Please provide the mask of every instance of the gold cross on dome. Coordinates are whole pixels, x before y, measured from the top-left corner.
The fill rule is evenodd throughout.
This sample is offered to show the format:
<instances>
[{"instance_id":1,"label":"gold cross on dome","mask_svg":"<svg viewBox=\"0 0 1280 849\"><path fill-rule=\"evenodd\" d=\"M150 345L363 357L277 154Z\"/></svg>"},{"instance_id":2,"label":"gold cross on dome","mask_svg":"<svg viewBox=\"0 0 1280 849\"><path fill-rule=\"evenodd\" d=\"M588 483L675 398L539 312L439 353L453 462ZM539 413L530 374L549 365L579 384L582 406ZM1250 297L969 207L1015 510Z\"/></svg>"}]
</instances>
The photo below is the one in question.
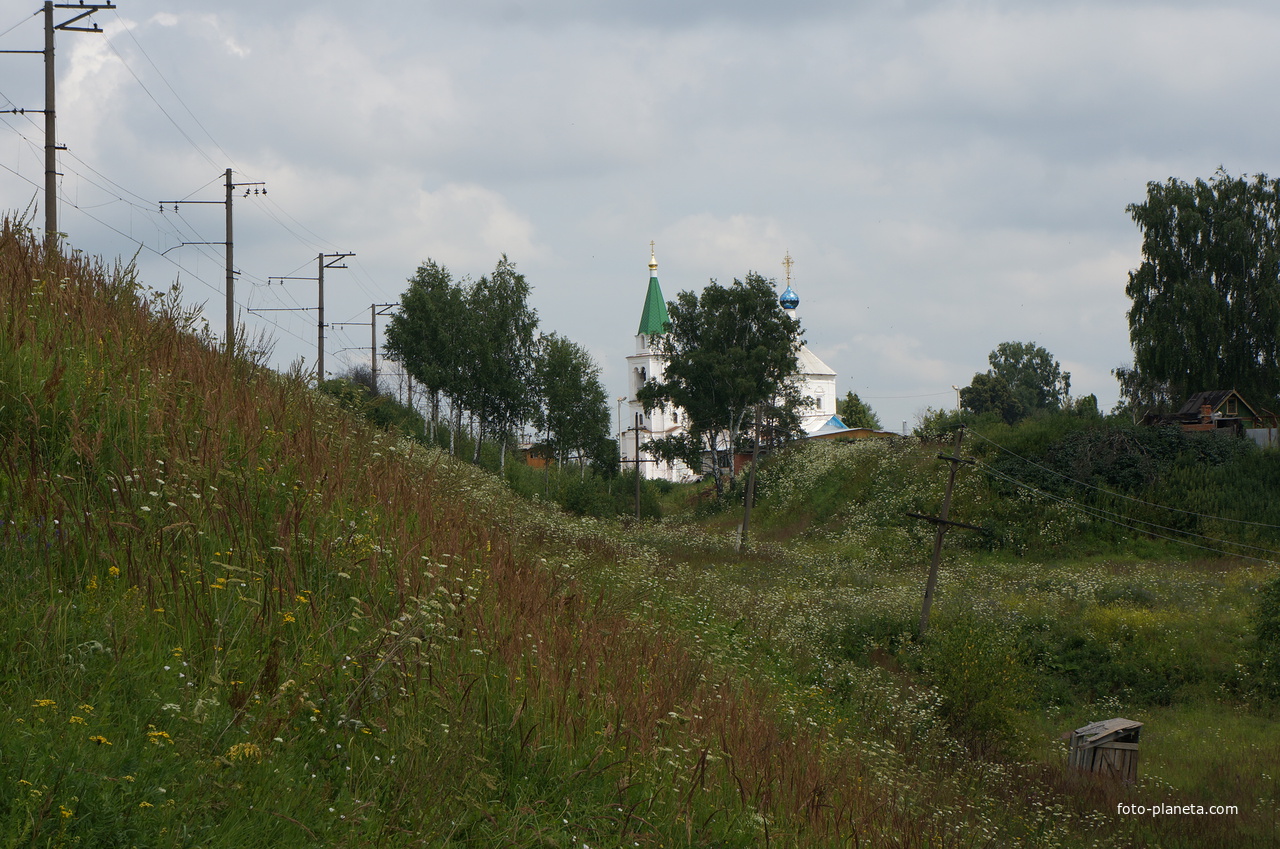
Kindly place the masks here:
<instances>
[{"instance_id":1,"label":"gold cross on dome","mask_svg":"<svg viewBox=\"0 0 1280 849\"><path fill-rule=\"evenodd\" d=\"M794 263L787 250L783 263L786 270L786 281L788 286L791 284L791 270Z\"/></svg>"}]
</instances>

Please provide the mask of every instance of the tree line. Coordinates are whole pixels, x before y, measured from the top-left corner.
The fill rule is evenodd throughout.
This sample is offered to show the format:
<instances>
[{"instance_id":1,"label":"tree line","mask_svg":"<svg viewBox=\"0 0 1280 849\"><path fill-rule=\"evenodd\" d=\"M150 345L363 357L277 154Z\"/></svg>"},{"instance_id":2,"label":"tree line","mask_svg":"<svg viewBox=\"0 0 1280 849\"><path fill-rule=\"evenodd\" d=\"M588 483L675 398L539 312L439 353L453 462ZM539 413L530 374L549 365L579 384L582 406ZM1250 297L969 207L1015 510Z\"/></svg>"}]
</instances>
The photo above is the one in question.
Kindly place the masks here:
<instances>
[{"instance_id":1,"label":"tree line","mask_svg":"<svg viewBox=\"0 0 1280 849\"><path fill-rule=\"evenodd\" d=\"M464 417L475 422L472 462L479 463L481 442L488 440L505 447L523 427L531 425L543 435L542 447L550 460L591 462L606 470L616 465L616 448L609 436L610 413L598 366L584 347L554 333L539 333L537 312L529 306L530 284L504 253L492 272L474 280L464 277L456 279L448 268L430 259L419 266L388 325L383 352L399 364L427 393L430 427L447 426L451 453L456 449L456 434L462 430Z\"/></svg>"},{"instance_id":2,"label":"tree line","mask_svg":"<svg viewBox=\"0 0 1280 849\"><path fill-rule=\"evenodd\" d=\"M1128 205L1127 211L1142 233L1142 262L1128 276L1126 292L1131 301L1127 316L1133 361L1112 370L1120 385L1120 403L1110 412L1136 421L1145 413L1172 412L1198 392L1235 389L1258 407L1280 410L1280 181L1263 174L1232 176L1220 168L1211 178L1186 181L1176 178L1148 183L1144 201ZM971 414L991 414L1010 425L1036 415L1064 412L1097 416L1096 397L1071 398L1070 375L1047 350L1033 342L1003 342L989 356L990 368L960 390L959 406ZM941 411L927 410L921 414L928 430L946 416Z\"/></svg>"}]
</instances>

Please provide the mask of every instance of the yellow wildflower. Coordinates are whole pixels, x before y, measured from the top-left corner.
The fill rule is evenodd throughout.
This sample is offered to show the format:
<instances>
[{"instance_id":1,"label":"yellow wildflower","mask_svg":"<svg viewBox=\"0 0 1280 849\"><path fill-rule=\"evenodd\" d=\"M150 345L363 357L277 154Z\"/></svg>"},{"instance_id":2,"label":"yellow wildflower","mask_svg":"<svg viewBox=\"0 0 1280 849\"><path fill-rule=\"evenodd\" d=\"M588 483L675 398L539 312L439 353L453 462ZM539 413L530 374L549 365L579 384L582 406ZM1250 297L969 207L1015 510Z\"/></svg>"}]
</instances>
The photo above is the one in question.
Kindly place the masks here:
<instances>
[{"instance_id":1,"label":"yellow wildflower","mask_svg":"<svg viewBox=\"0 0 1280 849\"><path fill-rule=\"evenodd\" d=\"M241 760L251 760L260 761L262 758L262 749L257 745L250 742L243 742L232 745L227 754L227 758L232 761Z\"/></svg>"}]
</instances>

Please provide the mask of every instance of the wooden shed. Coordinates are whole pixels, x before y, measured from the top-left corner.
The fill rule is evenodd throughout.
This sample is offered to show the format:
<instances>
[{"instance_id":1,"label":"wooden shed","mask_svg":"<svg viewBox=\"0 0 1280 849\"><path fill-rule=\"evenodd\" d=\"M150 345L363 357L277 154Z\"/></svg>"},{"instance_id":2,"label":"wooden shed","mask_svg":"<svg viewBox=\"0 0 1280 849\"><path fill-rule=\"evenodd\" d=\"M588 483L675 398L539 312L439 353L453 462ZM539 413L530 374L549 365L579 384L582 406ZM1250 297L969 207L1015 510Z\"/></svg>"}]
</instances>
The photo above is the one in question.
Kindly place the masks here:
<instances>
[{"instance_id":1,"label":"wooden shed","mask_svg":"<svg viewBox=\"0 0 1280 849\"><path fill-rule=\"evenodd\" d=\"M1071 736L1068 762L1070 766L1089 772L1117 778L1127 783L1136 782L1138 763L1138 740L1143 723L1121 718L1114 718L1087 725L1074 731Z\"/></svg>"}]
</instances>

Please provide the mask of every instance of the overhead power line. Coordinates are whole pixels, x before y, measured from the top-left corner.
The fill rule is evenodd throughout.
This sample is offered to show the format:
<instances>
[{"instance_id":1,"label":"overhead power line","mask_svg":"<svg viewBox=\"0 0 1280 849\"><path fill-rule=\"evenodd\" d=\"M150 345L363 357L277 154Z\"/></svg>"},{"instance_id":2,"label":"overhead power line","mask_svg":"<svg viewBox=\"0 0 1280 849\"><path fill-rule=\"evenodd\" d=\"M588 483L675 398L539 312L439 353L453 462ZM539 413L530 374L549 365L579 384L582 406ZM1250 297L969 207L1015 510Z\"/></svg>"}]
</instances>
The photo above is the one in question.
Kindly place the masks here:
<instances>
[{"instance_id":1,"label":"overhead power line","mask_svg":"<svg viewBox=\"0 0 1280 849\"><path fill-rule=\"evenodd\" d=\"M50 245L55 244L59 237L57 207L57 167L56 102L55 35L57 31L102 34L96 22L90 27L77 25L97 12L117 8L111 3L86 3L82 0L77 4L54 3L50 0L45 0L41 12L44 18L44 46L42 50L0 50L4 54L42 54L44 59L45 98L43 110L27 109L7 110L21 114L28 112L43 112L44 118L45 180L44 184L45 204L45 238ZM55 10L65 10L73 14L60 23L55 23Z\"/></svg>"},{"instance_id":2,"label":"overhead power line","mask_svg":"<svg viewBox=\"0 0 1280 849\"><path fill-rule=\"evenodd\" d=\"M1018 479L987 464L979 462L976 466L990 476L1031 492L1095 519L1182 545L1213 552L1225 556L1233 556L1263 562L1274 562L1280 559L1280 552L1263 547L1172 528L1110 511L1082 504L1068 497L1053 494ZM1232 546L1265 554L1271 556L1261 557L1189 541L1188 536L1225 546ZM1182 536L1170 536L1178 533Z\"/></svg>"},{"instance_id":3,"label":"overhead power line","mask_svg":"<svg viewBox=\"0 0 1280 849\"><path fill-rule=\"evenodd\" d=\"M276 304L292 304L290 310L299 308L298 301L287 287L269 287L270 281L235 268L230 253L232 241L229 230L225 242L207 238L182 214L158 216L154 201L118 182L82 157L58 145L71 164L65 170L82 185L91 187L100 199L81 201L79 189L69 192L67 186L56 185L46 207L52 208L59 200L150 255L160 257L203 286L218 291L215 285L165 251L184 244L193 248L201 261L218 262L220 251L208 249L217 245L225 245L228 282L225 287L229 325L238 307L259 317L281 332L302 341L303 337L261 314ZM115 20L132 45L126 46L117 30L104 42L141 90L196 154L212 164L215 160L207 148L211 146L235 167L235 162L152 58L134 29L117 12ZM320 246L322 255L334 258L333 243L313 231L272 198L263 198L262 211L281 229L303 245ZM94 12L117 9L109 0L91 4L45 3L44 8L0 31L2 37L52 8L68 10L69 19L53 28L102 33L96 25L90 29L75 24ZM124 227L132 232L139 220L158 238L170 238L172 245L150 244L151 237L138 238L91 212L105 207L114 207L130 217ZM375 302L387 298L360 264L354 262L353 283ZM0 116L0 124L14 131L21 155L24 143L38 154L40 146L4 116ZM17 103L11 112L38 128L33 114L44 110L19 109ZM253 284L243 301L234 296L234 278ZM168 204L189 202L215 181L217 177L179 200ZM317 365L322 368L324 321L320 320ZM3 169L38 188L35 182L6 164ZM134 67L139 56L148 64L149 68ZM163 88L145 78L154 72ZM19 52L43 53L51 60L50 49ZM246 171L238 170L243 179L250 179ZM10 98L0 92L0 103ZM46 132L46 142L54 136ZM180 109L172 108L175 99Z\"/></svg>"},{"instance_id":4,"label":"overhead power line","mask_svg":"<svg viewBox=\"0 0 1280 849\"><path fill-rule=\"evenodd\" d=\"M1270 529L1280 529L1280 525L1218 516L1162 505L1082 481L1021 456L977 432L973 431L974 435L1012 457L1054 476L1091 490L1148 507L1194 517L1216 521Z\"/></svg>"}]
</instances>

